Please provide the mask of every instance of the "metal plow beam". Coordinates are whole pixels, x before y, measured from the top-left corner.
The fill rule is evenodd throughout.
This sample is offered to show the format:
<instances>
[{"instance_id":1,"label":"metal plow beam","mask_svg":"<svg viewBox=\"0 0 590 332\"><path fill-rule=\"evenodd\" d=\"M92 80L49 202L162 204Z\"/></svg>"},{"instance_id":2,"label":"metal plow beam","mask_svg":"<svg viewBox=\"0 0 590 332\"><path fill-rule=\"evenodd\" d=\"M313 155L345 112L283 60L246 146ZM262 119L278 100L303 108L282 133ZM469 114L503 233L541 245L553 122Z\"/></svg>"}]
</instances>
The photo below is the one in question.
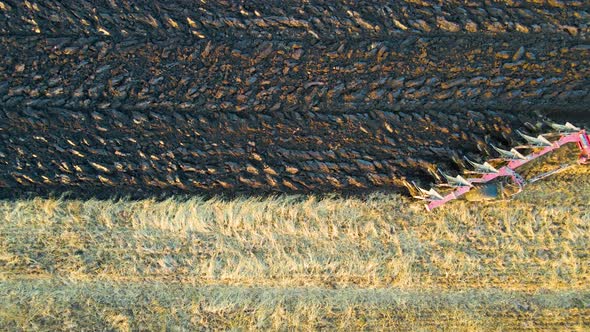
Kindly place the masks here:
<instances>
[{"instance_id":1,"label":"metal plow beam","mask_svg":"<svg viewBox=\"0 0 590 332\"><path fill-rule=\"evenodd\" d=\"M425 208L429 211L441 206L448 202L459 198L467 193L492 181L502 178L508 179L519 189L513 195L519 192L528 184L564 170L574 165L562 165L559 169L547 172L526 180L516 172L518 168L569 143L575 143L579 149L578 164L590 164L590 138L587 132L568 122L564 125L549 123L552 128L558 132L558 139L552 142L545 138L551 134L534 137L518 132L518 134L526 140L529 145L523 146L537 151L524 156L514 148L510 150L504 150L491 145L501 156L502 160L507 164L497 169L488 162L478 163L472 161L465 157L464 158L475 170L467 172L481 176L467 179L459 175L454 177L439 171L447 183L439 185L456 188L445 196L433 189L428 190L415 186L419 194L414 197L428 201Z\"/></svg>"}]
</instances>

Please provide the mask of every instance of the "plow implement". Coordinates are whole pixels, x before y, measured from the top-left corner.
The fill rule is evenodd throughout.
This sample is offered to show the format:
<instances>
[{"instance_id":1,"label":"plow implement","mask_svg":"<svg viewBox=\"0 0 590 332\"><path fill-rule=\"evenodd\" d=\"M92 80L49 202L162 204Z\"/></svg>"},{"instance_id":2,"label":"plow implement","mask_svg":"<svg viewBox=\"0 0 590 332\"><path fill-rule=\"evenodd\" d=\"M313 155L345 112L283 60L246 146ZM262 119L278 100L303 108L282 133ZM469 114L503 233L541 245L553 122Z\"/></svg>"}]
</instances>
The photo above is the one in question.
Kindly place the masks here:
<instances>
[{"instance_id":1,"label":"plow implement","mask_svg":"<svg viewBox=\"0 0 590 332\"><path fill-rule=\"evenodd\" d=\"M493 148L500 156L482 163L477 163L465 157L466 162L474 169L466 172L477 177L465 177L461 175L451 176L439 170L444 181L436 185L438 187L447 188L444 193L438 191L434 188L427 190L420 187L413 183L410 187L413 197L426 201L426 208L430 211L441 206L450 201L461 198L465 198L469 200L493 200L501 198L508 198L521 192L526 185L563 171L576 164L563 164L559 167L550 171L542 173L528 179L519 174L519 169L537 159L550 153L558 150L567 145L575 144L580 152L578 156L577 164L590 164L590 138L586 130L577 127L568 122L564 125L549 123L549 126L556 132L535 136L530 136L518 131L517 132L527 143L507 151L492 145ZM530 152L524 155L522 151Z\"/></svg>"}]
</instances>

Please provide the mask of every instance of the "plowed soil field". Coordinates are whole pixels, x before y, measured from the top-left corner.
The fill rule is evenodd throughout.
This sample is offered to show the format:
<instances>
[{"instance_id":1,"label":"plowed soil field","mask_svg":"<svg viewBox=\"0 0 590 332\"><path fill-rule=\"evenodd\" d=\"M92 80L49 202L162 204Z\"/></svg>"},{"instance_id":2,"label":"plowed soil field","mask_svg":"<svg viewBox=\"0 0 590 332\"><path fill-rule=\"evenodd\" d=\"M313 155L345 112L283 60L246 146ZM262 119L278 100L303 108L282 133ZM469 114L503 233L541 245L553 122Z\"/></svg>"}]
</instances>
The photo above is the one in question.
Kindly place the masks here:
<instances>
[{"instance_id":1,"label":"plowed soil field","mask_svg":"<svg viewBox=\"0 0 590 332\"><path fill-rule=\"evenodd\" d=\"M588 124L590 43L588 26L590 6L587 2L504 1L477 3L418 1L310 1L231 1L193 2L176 0L139 4L129 1L43 1L0 1L0 165L0 198L70 193L77 198L125 196L140 198L182 193L212 195L339 192L354 194L377 190L403 192L402 180L432 182L429 172L438 167L450 172L459 172L462 154L479 161L492 155L488 142L504 148L516 144L514 130L534 131L545 116L583 126Z\"/></svg>"}]
</instances>

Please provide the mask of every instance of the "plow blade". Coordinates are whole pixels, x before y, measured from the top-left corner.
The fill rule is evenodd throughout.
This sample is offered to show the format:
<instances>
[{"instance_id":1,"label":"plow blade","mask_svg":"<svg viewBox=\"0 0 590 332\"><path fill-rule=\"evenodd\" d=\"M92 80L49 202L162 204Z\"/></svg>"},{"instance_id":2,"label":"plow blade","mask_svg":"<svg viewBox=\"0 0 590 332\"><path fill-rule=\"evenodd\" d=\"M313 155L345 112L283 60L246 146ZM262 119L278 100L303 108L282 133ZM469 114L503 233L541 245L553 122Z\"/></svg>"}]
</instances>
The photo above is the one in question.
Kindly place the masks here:
<instances>
[{"instance_id":1,"label":"plow blade","mask_svg":"<svg viewBox=\"0 0 590 332\"><path fill-rule=\"evenodd\" d=\"M437 200L442 200L443 196L434 189L432 188L428 190L423 189L423 188L417 186L417 188L421 195L415 196L416 198L430 201Z\"/></svg>"},{"instance_id":2,"label":"plow blade","mask_svg":"<svg viewBox=\"0 0 590 332\"><path fill-rule=\"evenodd\" d=\"M489 174L498 173L498 170L492 166L492 165L487 162L485 162L482 164L477 163L472 161L466 157L463 158L474 168L474 172L473 170L472 173L481 174Z\"/></svg>"},{"instance_id":3,"label":"plow blade","mask_svg":"<svg viewBox=\"0 0 590 332\"><path fill-rule=\"evenodd\" d=\"M511 151L501 149L495 146L490 144L494 150L496 150L501 156L501 158L509 160L524 160L527 158L515 149L514 148L510 150Z\"/></svg>"},{"instance_id":4,"label":"plow blade","mask_svg":"<svg viewBox=\"0 0 590 332\"><path fill-rule=\"evenodd\" d=\"M466 179L460 175L453 177L447 174L440 170L439 171L441 174L446 180L448 184L449 185L454 187L467 186L469 187L473 185Z\"/></svg>"},{"instance_id":5,"label":"plow blade","mask_svg":"<svg viewBox=\"0 0 590 332\"><path fill-rule=\"evenodd\" d=\"M524 134L517 130L517 133L527 141L531 146L538 147L547 146L551 146L552 144L551 142L541 135L534 137Z\"/></svg>"},{"instance_id":6,"label":"plow blade","mask_svg":"<svg viewBox=\"0 0 590 332\"><path fill-rule=\"evenodd\" d=\"M566 122L566 124L562 125L550 122L548 122L548 125L555 130L560 133L566 133L577 132L581 131L581 129L571 124L570 122Z\"/></svg>"}]
</instances>

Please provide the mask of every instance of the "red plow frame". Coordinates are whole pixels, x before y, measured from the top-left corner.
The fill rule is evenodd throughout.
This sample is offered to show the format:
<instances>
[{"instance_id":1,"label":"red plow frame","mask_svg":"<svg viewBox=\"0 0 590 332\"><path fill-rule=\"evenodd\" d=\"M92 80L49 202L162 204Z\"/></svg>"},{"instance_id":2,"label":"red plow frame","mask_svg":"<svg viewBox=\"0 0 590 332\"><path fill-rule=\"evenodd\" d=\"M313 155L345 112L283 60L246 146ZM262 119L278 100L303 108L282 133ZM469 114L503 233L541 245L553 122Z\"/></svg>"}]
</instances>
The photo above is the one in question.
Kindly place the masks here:
<instances>
[{"instance_id":1,"label":"red plow frame","mask_svg":"<svg viewBox=\"0 0 590 332\"><path fill-rule=\"evenodd\" d=\"M480 164L471 161L465 158L476 170L471 172L482 176L477 178L464 178L460 175L452 177L440 172L448 183L443 185L454 187L453 191L445 195L441 195L434 189L426 190L415 186L419 194L413 197L427 201L426 208L429 211L441 206L448 202L459 198L475 188L475 187L503 177L508 177L518 188L517 194L527 184L556 173L572 166L566 166L540 175L531 180L527 181L516 172L518 168L569 143L576 143L580 151L578 158L578 164L590 164L590 137L586 130L578 128L567 122L565 125L549 124L553 128L558 130L559 137L558 141L551 142L545 137L552 134L539 135L535 138L518 132L530 144L524 147L539 150L526 156L518 152L515 148L509 151L500 149L492 146L501 155L500 159L508 163L497 169L487 162Z\"/></svg>"}]
</instances>

